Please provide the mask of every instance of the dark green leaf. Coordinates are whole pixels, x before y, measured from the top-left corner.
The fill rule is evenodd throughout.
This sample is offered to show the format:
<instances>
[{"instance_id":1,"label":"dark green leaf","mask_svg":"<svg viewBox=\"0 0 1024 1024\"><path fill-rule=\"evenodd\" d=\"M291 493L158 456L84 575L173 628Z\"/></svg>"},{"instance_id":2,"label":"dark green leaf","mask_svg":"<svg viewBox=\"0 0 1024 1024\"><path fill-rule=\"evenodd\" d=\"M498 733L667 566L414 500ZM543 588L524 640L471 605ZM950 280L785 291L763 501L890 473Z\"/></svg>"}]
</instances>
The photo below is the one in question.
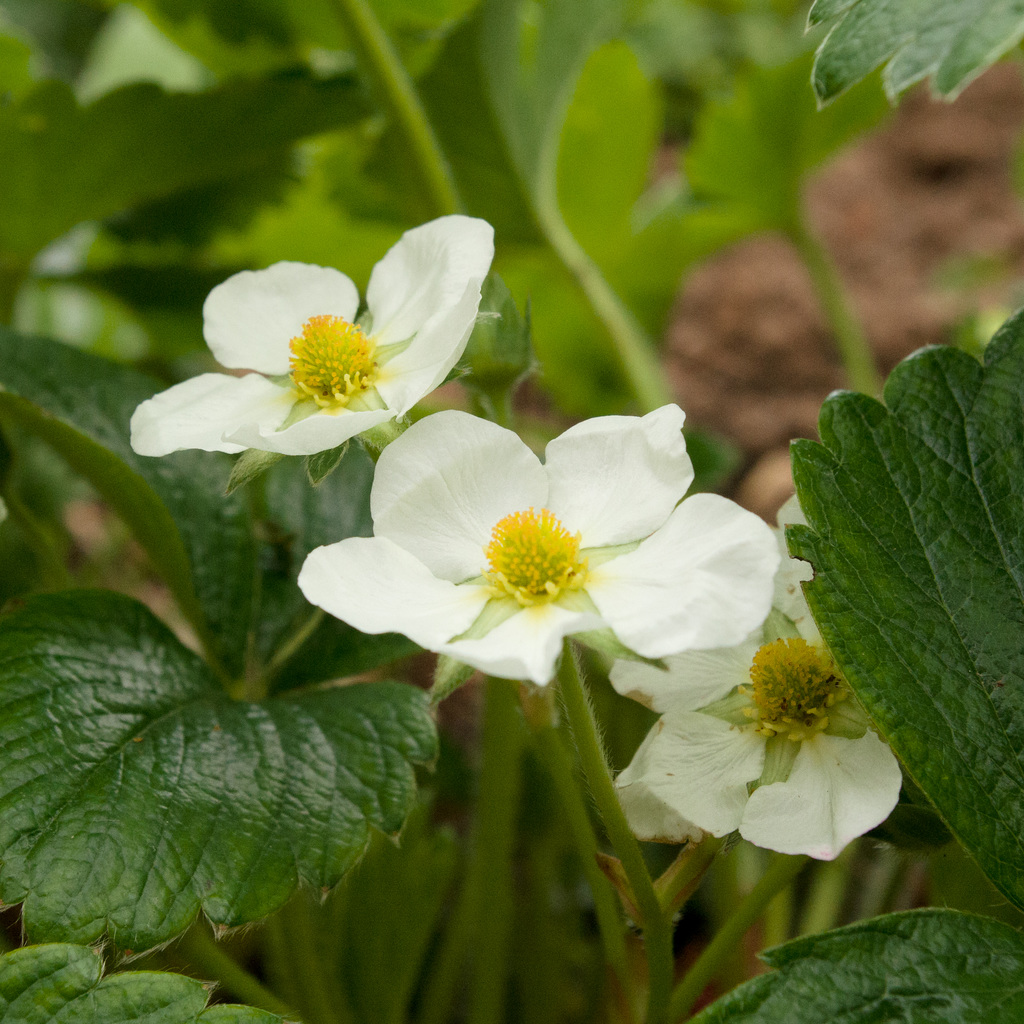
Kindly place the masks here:
<instances>
[{"instance_id":1,"label":"dark green leaf","mask_svg":"<svg viewBox=\"0 0 1024 1024\"><path fill-rule=\"evenodd\" d=\"M915 83L930 76L938 93L950 99L983 70L1018 43L1024 35L1024 0L816 0L809 14L810 24L831 24L831 30L819 50L813 72L814 90L822 101L829 101L889 59L884 76L886 91L892 100Z\"/></svg>"},{"instance_id":2,"label":"dark green leaf","mask_svg":"<svg viewBox=\"0 0 1024 1024\"><path fill-rule=\"evenodd\" d=\"M186 615L233 672L240 669L251 618L251 592L256 567L248 507L240 496L224 498L225 460L207 453L182 452L159 459L136 456L129 444L129 420L137 405L160 388L156 381L119 365L53 341L18 335L0 327L0 409L52 445L78 473L87 478L127 523L171 589Z\"/></svg>"},{"instance_id":3,"label":"dark green leaf","mask_svg":"<svg viewBox=\"0 0 1024 1024\"><path fill-rule=\"evenodd\" d=\"M250 1007L222 1005L205 1010L209 992L199 981L175 974L152 972L123 972L102 978L102 961L96 950L68 943L24 947L0 957L0 1018L9 1024L56 1024L68 1021L85 1024L177 1024L280 1024L282 1017Z\"/></svg>"},{"instance_id":4,"label":"dark green leaf","mask_svg":"<svg viewBox=\"0 0 1024 1024\"><path fill-rule=\"evenodd\" d=\"M939 1024L992 1024L1024 1018L1024 940L1016 930L993 920L942 910L925 910L889 915L788 943L761 955L775 971L739 986L694 1018L694 1024L817 1024L827 1021L849 1024Z\"/></svg>"},{"instance_id":5,"label":"dark green leaf","mask_svg":"<svg viewBox=\"0 0 1024 1024\"><path fill-rule=\"evenodd\" d=\"M887 407L863 395L842 392L825 402L819 424L822 443L794 442L794 478L810 528L790 528L790 551L813 564L816 578L805 587L812 612L839 664L876 724L953 832L1007 897L1024 906L1024 535L1024 317L1020 313L1002 328L987 349L984 368L968 354L951 348L922 350L895 368L884 389Z\"/></svg>"},{"instance_id":6,"label":"dark green leaf","mask_svg":"<svg viewBox=\"0 0 1024 1024\"><path fill-rule=\"evenodd\" d=\"M687 218L686 230L691 233L693 249L709 251L744 234L769 230L790 231L799 223L801 192L805 176L857 134L876 124L887 110L885 99L876 82L866 83L826 111L818 112L807 80L810 69L809 55L781 67L754 69L737 81L732 99L709 104L698 119L693 142L686 154L685 170L695 200L701 205Z\"/></svg>"},{"instance_id":7,"label":"dark green leaf","mask_svg":"<svg viewBox=\"0 0 1024 1024\"><path fill-rule=\"evenodd\" d=\"M354 80L350 76L321 81L297 72L287 76L230 83L199 94L168 94L151 84L133 85L111 92L89 106L79 108L68 86L55 82L44 83L17 103L0 108L0 165L5 166L5 187L0 197L0 252L23 262L43 246L83 220L104 218L132 206L153 202L183 189L213 183L248 171L266 159L265 155L303 137L354 121L367 113Z\"/></svg>"},{"instance_id":8,"label":"dark green leaf","mask_svg":"<svg viewBox=\"0 0 1024 1024\"><path fill-rule=\"evenodd\" d=\"M89 942L110 931L121 945L138 950L169 939L187 927L200 909L215 923L233 926L262 917L283 904L299 883L333 886L363 853L373 828L395 834L415 801L414 765L435 757L437 740L425 692L397 683L353 685L257 704L228 699L203 664L140 605L124 597L101 592L74 592L31 598L24 610L0 621L0 714L6 724L0 746L0 892L5 903L23 901L25 926L31 937Z\"/></svg>"}]
</instances>

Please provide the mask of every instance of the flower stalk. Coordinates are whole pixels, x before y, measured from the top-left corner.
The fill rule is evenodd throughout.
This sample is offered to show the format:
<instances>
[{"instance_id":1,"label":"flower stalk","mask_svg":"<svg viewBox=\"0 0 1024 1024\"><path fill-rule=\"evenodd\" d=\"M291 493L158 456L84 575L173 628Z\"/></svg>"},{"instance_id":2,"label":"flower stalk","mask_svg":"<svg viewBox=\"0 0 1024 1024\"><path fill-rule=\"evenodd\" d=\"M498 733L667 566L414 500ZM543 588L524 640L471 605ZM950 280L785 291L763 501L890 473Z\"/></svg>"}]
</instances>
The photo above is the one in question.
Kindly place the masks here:
<instances>
[{"instance_id":1,"label":"flower stalk","mask_svg":"<svg viewBox=\"0 0 1024 1024\"><path fill-rule=\"evenodd\" d=\"M808 857L776 854L766 872L723 925L672 993L669 1019L673 1022L686 1018L708 984L714 980L748 929L762 916L772 899L789 886L808 861Z\"/></svg>"},{"instance_id":2,"label":"flower stalk","mask_svg":"<svg viewBox=\"0 0 1024 1024\"><path fill-rule=\"evenodd\" d=\"M386 33L366 0L334 0L334 7L349 36L364 70L373 83L389 113L407 141L425 188L438 215L461 212L463 207L454 178L412 81Z\"/></svg>"},{"instance_id":3,"label":"flower stalk","mask_svg":"<svg viewBox=\"0 0 1024 1024\"><path fill-rule=\"evenodd\" d=\"M632 891L633 901L641 916L639 923L643 930L648 967L648 998L646 1024L665 1024L673 976L672 935L669 916L663 910L638 844L621 809L599 738L598 727L581 679L574 651L570 643L566 641L558 674L560 693L584 774L612 845L621 862Z\"/></svg>"}]
</instances>

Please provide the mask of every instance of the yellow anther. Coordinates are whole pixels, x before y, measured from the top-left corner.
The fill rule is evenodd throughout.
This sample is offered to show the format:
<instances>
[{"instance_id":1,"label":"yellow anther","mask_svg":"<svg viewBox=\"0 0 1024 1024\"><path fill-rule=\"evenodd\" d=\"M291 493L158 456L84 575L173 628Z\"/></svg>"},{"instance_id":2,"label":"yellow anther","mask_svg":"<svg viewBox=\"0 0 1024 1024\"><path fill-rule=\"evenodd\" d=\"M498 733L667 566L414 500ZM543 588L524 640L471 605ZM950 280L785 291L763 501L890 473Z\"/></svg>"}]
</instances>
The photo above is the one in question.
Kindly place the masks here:
<instances>
[{"instance_id":1,"label":"yellow anther","mask_svg":"<svg viewBox=\"0 0 1024 1024\"><path fill-rule=\"evenodd\" d=\"M762 646L756 653L750 672L753 701L757 707L759 720L758 731L767 736L785 733L793 740L808 739L828 726L828 710L838 701L847 698L845 685L836 667L826 652L801 639L785 638Z\"/></svg>"},{"instance_id":2,"label":"yellow anther","mask_svg":"<svg viewBox=\"0 0 1024 1024\"><path fill-rule=\"evenodd\" d=\"M359 326L339 317L327 315L309 317L303 326L301 335L290 340L290 375L297 389L322 407L344 406L353 395L365 391L372 386L376 375L373 344Z\"/></svg>"},{"instance_id":3,"label":"yellow anther","mask_svg":"<svg viewBox=\"0 0 1024 1024\"><path fill-rule=\"evenodd\" d=\"M554 514L545 508L538 512L532 508L505 516L494 526L490 542L484 550L489 566L483 573L496 596L511 596L525 606L551 601L565 590L582 588L586 578L587 564L579 555L580 533L571 534Z\"/></svg>"}]
</instances>

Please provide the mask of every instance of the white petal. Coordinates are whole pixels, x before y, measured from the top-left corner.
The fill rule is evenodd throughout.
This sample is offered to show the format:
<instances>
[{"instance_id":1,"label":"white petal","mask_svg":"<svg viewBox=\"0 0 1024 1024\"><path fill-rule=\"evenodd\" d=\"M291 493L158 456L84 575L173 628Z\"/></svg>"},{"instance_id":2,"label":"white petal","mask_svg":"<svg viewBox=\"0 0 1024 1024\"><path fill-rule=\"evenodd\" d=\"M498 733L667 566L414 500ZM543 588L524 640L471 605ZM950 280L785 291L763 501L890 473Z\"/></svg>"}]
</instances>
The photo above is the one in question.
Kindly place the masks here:
<instances>
[{"instance_id":1,"label":"white petal","mask_svg":"<svg viewBox=\"0 0 1024 1024\"><path fill-rule=\"evenodd\" d=\"M314 549L306 559L298 577L298 584L308 601L363 632L374 634L393 631L402 633L427 649L438 650L452 637L465 631L476 618L488 598L486 589L475 586L458 586L435 577L413 556L384 538L349 538L337 543Z\"/></svg>"},{"instance_id":2,"label":"white petal","mask_svg":"<svg viewBox=\"0 0 1024 1024\"><path fill-rule=\"evenodd\" d=\"M571 428L547 445L544 463L550 479L549 508L574 532L582 532L582 547L613 545L643 539L663 524L694 478L682 433L684 414L677 405L666 405L643 417L609 416L589 419Z\"/></svg>"},{"instance_id":3,"label":"white petal","mask_svg":"<svg viewBox=\"0 0 1024 1024\"><path fill-rule=\"evenodd\" d=\"M279 262L264 270L239 272L211 290L203 306L204 336L213 354L222 365L234 368L247 368L271 375L280 375L289 372L289 341L300 334L305 320L314 315L334 315L353 322L358 306L358 291L350 279L336 269L295 262Z\"/></svg>"},{"instance_id":4,"label":"white petal","mask_svg":"<svg viewBox=\"0 0 1024 1024\"><path fill-rule=\"evenodd\" d=\"M290 390L282 388L259 374L249 374L240 378L218 373L206 373L182 382L140 404L131 417L131 445L140 455L159 456L183 449L196 449L234 453L242 451L246 445L226 440L226 435L249 423L272 429L286 418L295 399Z\"/></svg>"},{"instance_id":5,"label":"white petal","mask_svg":"<svg viewBox=\"0 0 1024 1024\"><path fill-rule=\"evenodd\" d=\"M852 840L885 820L897 802L901 784L901 773L895 757L887 745L870 730L856 740L822 735L802 743L789 777L785 782L759 787L750 798L739 829L743 837L756 845L789 854L807 854L818 859L831 860Z\"/></svg>"},{"instance_id":6,"label":"white petal","mask_svg":"<svg viewBox=\"0 0 1024 1024\"><path fill-rule=\"evenodd\" d=\"M377 344L386 345L408 340L437 314L459 303L472 281L479 287L487 273L493 256L493 228L483 220L457 215L440 218L406 232L373 269L367 291L367 302L371 318L372 335Z\"/></svg>"},{"instance_id":7,"label":"white petal","mask_svg":"<svg viewBox=\"0 0 1024 1024\"><path fill-rule=\"evenodd\" d=\"M496 523L509 513L544 505L547 498L547 480L539 460L515 433L463 412L445 411L419 421L386 448L379 458L371 492L371 508L376 536L386 536L416 555L436 576L457 582L478 576L486 566L484 551Z\"/></svg>"},{"instance_id":8,"label":"white petal","mask_svg":"<svg viewBox=\"0 0 1024 1024\"><path fill-rule=\"evenodd\" d=\"M343 408L336 412L321 410L281 430L275 429L278 424L247 423L228 435L230 441L248 448L254 448L286 455L307 455L335 448L347 440L393 417L393 413L386 409L354 411ZM295 398L295 393L288 389L292 403Z\"/></svg>"},{"instance_id":9,"label":"white petal","mask_svg":"<svg viewBox=\"0 0 1024 1024\"><path fill-rule=\"evenodd\" d=\"M660 657L686 650L725 647L740 643L764 620L770 608L774 573L780 560L772 530L756 516L718 495L699 494L682 501L665 524L635 550L601 565L591 573L585 589L623 644L648 657Z\"/></svg>"},{"instance_id":10,"label":"white petal","mask_svg":"<svg viewBox=\"0 0 1024 1024\"><path fill-rule=\"evenodd\" d=\"M689 651L666 658L667 672L639 662L620 660L611 667L610 680L617 691L659 712L676 711L696 711L722 698L738 685L750 684L750 670L754 656L761 644L761 631L757 630L738 646L701 651Z\"/></svg>"},{"instance_id":11,"label":"white petal","mask_svg":"<svg viewBox=\"0 0 1024 1024\"><path fill-rule=\"evenodd\" d=\"M469 282L461 299L456 303L434 314L421 326L408 348L381 366L375 382L377 389L389 407L395 410L397 415L402 415L442 382L463 353L474 326L480 300L480 279Z\"/></svg>"},{"instance_id":12,"label":"white petal","mask_svg":"<svg viewBox=\"0 0 1024 1024\"><path fill-rule=\"evenodd\" d=\"M810 642L820 642L820 637L811 617L800 583L813 579L813 571L810 563L789 556L785 535L785 526L792 524L808 525L799 503L797 496L793 495L780 509L777 516L778 528L775 532L782 560L775 578L773 604L796 624L802 636Z\"/></svg>"},{"instance_id":13,"label":"white petal","mask_svg":"<svg viewBox=\"0 0 1024 1024\"><path fill-rule=\"evenodd\" d=\"M491 675L514 679L528 679L543 686L552 679L564 637L573 633L602 627L602 621L594 614L569 610L552 603L525 608L480 638L458 641L445 645L444 652Z\"/></svg>"},{"instance_id":14,"label":"white petal","mask_svg":"<svg viewBox=\"0 0 1024 1024\"><path fill-rule=\"evenodd\" d=\"M660 839L673 838L646 834L643 830L650 827L650 808L652 800L661 803L678 817L718 836L732 832L739 826L747 800L747 784L758 777L763 769L765 740L752 730L735 729L719 719L693 712L678 712L664 715L654 726L629 765L616 779L619 796L631 826L641 839Z\"/></svg>"}]
</instances>

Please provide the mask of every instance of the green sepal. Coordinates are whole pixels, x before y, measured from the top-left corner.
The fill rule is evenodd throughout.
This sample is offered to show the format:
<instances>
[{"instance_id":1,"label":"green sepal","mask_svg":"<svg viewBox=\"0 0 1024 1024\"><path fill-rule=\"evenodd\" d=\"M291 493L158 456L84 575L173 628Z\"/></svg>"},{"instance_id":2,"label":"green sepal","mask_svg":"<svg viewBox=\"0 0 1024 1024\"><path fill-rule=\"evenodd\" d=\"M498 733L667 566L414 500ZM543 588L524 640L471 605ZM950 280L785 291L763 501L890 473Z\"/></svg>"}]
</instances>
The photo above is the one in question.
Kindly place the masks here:
<instances>
[{"instance_id":1,"label":"green sepal","mask_svg":"<svg viewBox=\"0 0 1024 1024\"><path fill-rule=\"evenodd\" d=\"M436 705L460 688L470 679L477 670L447 655L438 655L434 676L434 681L430 691L430 699L432 704Z\"/></svg>"},{"instance_id":2,"label":"green sepal","mask_svg":"<svg viewBox=\"0 0 1024 1024\"><path fill-rule=\"evenodd\" d=\"M789 777L794 763L801 746L801 741L794 741L784 734L768 737L765 748L765 759L762 772L754 787L765 786L786 781Z\"/></svg>"},{"instance_id":3,"label":"green sepal","mask_svg":"<svg viewBox=\"0 0 1024 1024\"><path fill-rule=\"evenodd\" d=\"M338 466L348 450L349 442L347 439L343 444L335 448L305 456L305 468L309 482L314 487L319 486Z\"/></svg>"},{"instance_id":4,"label":"green sepal","mask_svg":"<svg viewBox=\"0 0 1024 1024\"><path fill-rule=\"evenodd\" d=\"M752 725L755 721L755 716L745 713L757 709L748 693L741 692L741 688L737 687L724 697L698 710L701 713L722 720L733 726L739 727Z\"/></svg>"},{"instance_id":5,"label":"green sepal","mask_svg":"<svg viewBox=\"0 0 1024 1024\"><path fill-rule=\"evenodd\" d=\"M573 634L571 638L606 658L611 662L618 660L627 660L641 663L666 672L668 667L664 660L645 657L623 644L611 629L607 627L603 629L586 631Z\"/></svg>"},{"instance_id":6,"label":"green sepal","mask_svg":"<svg viewBox=\"0 0 1024 1024\"><path fill-rule=\"evenodd\" d=\"M268 469L285 457L279 453L250 448L241 453L234 462L224 493L228 495L263 475Z\"/></svg>"},{"instance_id":7,"label":"green sepal","mask_svg":"<svg viewBox=\"0 0 1024 1024\"><path fill-rule=\"evenodd\" d=\"M492 403L505 403L518 384L536 367L531 338L531 320L529 303L524 314L520 312L511 293L499 275L492 273L484 280L477 320L458 366L466 373L460 378L465 386L485 397Z\"/></svg>"}]
</instances>

